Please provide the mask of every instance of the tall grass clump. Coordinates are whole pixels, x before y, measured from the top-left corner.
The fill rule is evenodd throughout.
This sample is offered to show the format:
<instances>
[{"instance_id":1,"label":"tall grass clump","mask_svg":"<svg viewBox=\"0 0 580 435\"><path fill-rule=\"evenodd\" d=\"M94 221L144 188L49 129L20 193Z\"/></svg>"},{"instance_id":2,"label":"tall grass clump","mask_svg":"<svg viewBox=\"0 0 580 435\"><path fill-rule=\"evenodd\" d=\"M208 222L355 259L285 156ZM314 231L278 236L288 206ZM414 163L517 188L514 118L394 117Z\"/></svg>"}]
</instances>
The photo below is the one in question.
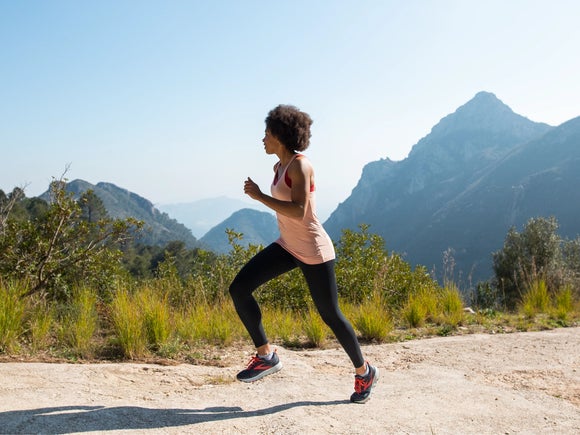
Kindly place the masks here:
<instances>
[{"instance_id":1,"label":"tall grass clump","mask_svg":"<svg viewBox=\"0 0 580 435\"><path fill-rule=\"evenodd\" d=\"M303 317L302 322L302 327L308 341L308 344L314 347L322 347L325 343L328 335L329 329L324 322L315 308L310 306L308 310Z\"/></svg>"},{"instance_id":2,"label":"tall grass clump","mask_svg":"<svg viewBox=\"0 0 580 435\"><path fill-rule=\"evenodd\" d=\"M227 346L232 343L233 339L234 326L233 326L238 319L233 305L225 303L218 307L213 306L210 311L210 316L206 319L206 323L202 327L204 332L203 333L207 341L214 344Z\"/></svg>"},{"instance_id":3,"label":"tall grass clump","mask_svg":"<svg viewBox=\"0 0 580 435\"><path fill-rule=\"evenodd\" d=\"M194 308L188 306L180 309L174 313L175 330L177 335L178 339L189 345L193 345L198 338L196 330L196 323L194 313Z\"/></svg>"},{"instance_id":4,"label":"tall grass clump","mask_svg":"<svg viewBox=\"0 0 580 435\"><path fill-rule=\"evenodd\" d=\"M283 345L289 347L296 346L299 342L301 330L300 329L300 322L296 320L296 315L294 315L292 311L276 308L272 308L264 311L262 320L266 331L267 331L269 336L275 337L282 342Z\"/></svg>"},{"instance_id":5,"label":"tall grass clump","mask_svg":"<svg viewBox=\"0 0 580 435\"><path fill-rule=\"evenodd\" d=\"M574 301L573 292L571 286L567 285L557 291L555 295L554 305L552 311L552 316L563 324L567 324L570 317L574 310Z\"/></svg>"},{"instance_id":6,"label":"tall grass clump","mask_svg":"<svg viewBox=\"0 0 580 435\"><path fill-rule=\"evenodd\" d=\"M401 314L405 321L410 327L415 328L423 326L428 320L432 320L438 311L438 299L434 288L430 286L423 286L415 293L411 293L408 297L407 303L402 307Z\"/></svg>"},{"instance_id":7,"label":"tall grass clump","mask_svg":"<svg viewBox=\"0 0 580 435\"><path fill-rule=\"evenodd\" d=\"M97 301L97 295L89 289L84 287L79 289L74 290L72 300L69 305L63 318L61 334L67 346L78 356L88 356L91 351L91 341L98 327L98 317L96 305Z\"/></svg>"},{"instance_id":8,"label":"tall grass clump","mask_svg":"<svg viewBox=\"0 0 580 435\"><path fill-rule=\"evenodd\" d=\"M376 292L369 298L360 305L354 318L354 326L360 333L363 340L375 341L380 343L386 341L389 334L394 328L392 319L380 294Z\"/></svg>"},{"instance_id":9,"label":"tall grass clump","mask_svg":"<svg viewBox=\"0 0 580 435\"><path fill-rule=\"evenodd\" d=\"M406 304L402 310L402 316L410 328L415 328L423 326L426 320L427 310L421 302L420 298L416 295L410 295Z\"/></svg>"},{"instance_id":10,"label":"tall grass clump","mask_svg":"<svg viewBox=\"0 0 580 435\"><path fill-rule=\"evenodd\" d=\"M5 284L0 281L0 352L10 352L18 348L19 344L18 340L22 332L23 317L25 308L25 301L20 297L26 291L19 283L11 283Z\"/></svg>"},{"instance_id":11,"label":"tall grass clump","mask_svg":"<svg viewBox=\"0 0 580 435\"><path fill-rule=\"evenodd\" d=\"M130 359L138 358L144 355L146 351L146 335L143 327L142 314L137 298L123 290L119 290L114 296L110 305L111 315L111 319L115 335L115 340L124 356Z\"/></svg>"},{"instance_id":12,"label":"tall grass clump","mask_svg":"<svg viewBox=\"0 0 580 435\"><path fill-rule=\"evenodd\" d=\"M52 340L52 330L55 323L56 323L55 318L54 308L48 304L44 299L30 306L27 318L27 325L28 333L31 349L34 351L40 351L48 348Z\"/></svg>"},{"instance_id":13,"label":"tall grass clump","mask_svg":"<svg viewBox=\"0 0 580 435\"><path fill-rule=\"evenodd\" d=\"M523 296L520 309L529 319L540 313L545 313L548 311L550 304L550 298L546 281L542 279L535 279L529 286Z\"/></svg>"},{"instance_id":14,"label":"tall grass clump","mask_svg":"<svg viewBox=\"0 0 580 435\"><path fill-rule=\"evenodd\" d=\"M240 337L235 333L238 329L239 320L232 303L223 302L218 304L197 304L184 310L177 315L176 328L177 334L179 338L190 345L194 345L198 343L204 343L216 345L228 345Z\"/></svg>"},{"instance_id":15,"label":"tall grass clump","mask_svg":"<svg viewBox=\"0 0 580 435\"><path fill-rule=\"evenodd\" d=\"M439 303L441 314L441 322L450 326L455 327L462 323L464 316L463 307L463 303L460 291L455 284L448 282L443 289L439 297Z\"/></svg>"},{"instance_id":16,"label":"tall grass clump","mask_svg":"<svg viewBox=\"0 0 580 435\"><path fill-rule=\"evenodd\" d=\"M148 287L140 291L137 299L141 308L144 330L147 341L153 350L157 350L166 344L172 332L171 316L167 293L160 295L159 292Z\"/></svg>"}]
</instances>

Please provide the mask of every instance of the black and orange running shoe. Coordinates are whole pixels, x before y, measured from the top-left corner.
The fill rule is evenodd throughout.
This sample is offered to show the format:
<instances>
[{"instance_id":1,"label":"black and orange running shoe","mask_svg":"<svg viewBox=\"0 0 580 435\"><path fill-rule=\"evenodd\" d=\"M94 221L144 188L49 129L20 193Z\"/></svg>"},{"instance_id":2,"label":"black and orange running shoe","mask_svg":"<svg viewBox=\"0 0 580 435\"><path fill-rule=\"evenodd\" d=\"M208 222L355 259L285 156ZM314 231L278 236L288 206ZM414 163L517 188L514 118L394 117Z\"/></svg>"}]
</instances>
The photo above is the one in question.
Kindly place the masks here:
<instances>
[{"instance_id":1,"label":"black and orange running shoe","mask_svg":"<svg viewBox=\"0 0 580 435\"><path fill-rule=\"evenodd\" d=\"M364 403L369 400L372 388L374 387L379 378L379 372L378 368L374 367L367 362L367 365L369 369L369 373L365 376L355 375L355 391L350 398L351 402L356 403Z\"/></svg>"},{"instance_id":2,"label":"black and orange running shoe","mask_svg":"<svg viewBox=\"0 0 580 435\"><path fill-rule=\"evenodd\" d=\"M245 370L240 371L237 375L237 380L244 382L253 382L282 369L282 365L275 350L272 357L270 360L268 360L261 358L257 355L253 356Z\"/></svg>"}]
</instances>

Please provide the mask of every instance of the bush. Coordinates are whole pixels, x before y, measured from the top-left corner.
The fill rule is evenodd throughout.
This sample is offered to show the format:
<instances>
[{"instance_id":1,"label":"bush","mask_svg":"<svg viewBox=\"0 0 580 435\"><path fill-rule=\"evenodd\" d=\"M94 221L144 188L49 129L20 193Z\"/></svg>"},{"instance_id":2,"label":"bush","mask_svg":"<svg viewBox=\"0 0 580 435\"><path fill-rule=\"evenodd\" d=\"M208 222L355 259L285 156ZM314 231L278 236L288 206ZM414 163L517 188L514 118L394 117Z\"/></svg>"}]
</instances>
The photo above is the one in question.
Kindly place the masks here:
<instances>
[{"instance_id":1,"label":"bush","mask_svg":"<svg viewBox=\"0 0 580 435\"><path fill-rule=\"evenodd\" d=\"M269 336L275 337L281 341L283 345L291 347L296 346L299 344L301 332L301 326L299 322L296 322L296 316L292 311L279 309L272 307L270 307L263 312L263 319L262 319L265 331L267 332Z\"/></svg>"},{"instance_id":2,"label":"bush","mask_svg":"<svg viewBox=\"0 0 580 435\"><path fill-rule=\"evenodd\" d=\"M48 207L32 219L21 219L5 218L2 235L0 239L0 276L26 281L30 284L30 293L39 293L47 295L50 299L68 302L71 298L74 287L80 282L100 292L104 292L112 286L120 272L120 261L121 253L116 247L130 238L133 230L141 228L142 224L134 219L114 220L104 217L96 222L86 218L86 203L90 198L90 192L75 202L72 194L65 191L66 181L60 180L51 182L49 191L50 199Z\"/></svg>"},{"instance_id":3,"label":"bush","mask_svg":"<svg viewBox=\"0 0 580 435\"><path fill-rule=\"evenodd\" d=\"M567 275L564 271L565 267L562 251L562 240L557 234L558 224L555 218L533 218L528 221L521 234L517 232L514 227L510 229L505 239L503 248L493 254L493 267L495 274L496 287L503 292L505 306L509 309L515 308L530 285L536 280L542 278L547 286L553 290L563 285L563 278Z\"/></svg>"},{"instance_id":4,"label":"bush","mask_svg":"<svg viewBox=\"0 0 580 435\"><path fill-rule=\"evenodd\" d=\"M394 310L400 309L408 302L409 296L419 288L435 290L439 287L424 267L418 266L413 270L410 264L402 259L400 255L393 253L389 254L384 247L384 240L379 235L371 234L368 225L361 225L359 233L345 229L337 247L336 275L340 296L349 303L360 304L376 293L380 294L384 304Z\"/></svg>"},{"instance_id":5,"label":"bush","mask_svg":"<svg viewBox=\"0 0 580 435\"><path fill-rule=\"evenodd\" d=\"M374 290L377 277L383 273L387 263L387 254L384 248L384 241L380 236L368 233L369 225L360 225L360 233L349 230L344 230L337 247L336 277L341 296L350 302L358 302L367 298Z\"/></svg>"},{"instance_id":6,"label":"bush","mask_svg":"<svg viewBox=\"0 0 580 435\"><path fill-rule=\"evenodd\" d=\"M503 298L499 296L498 288L493 286L490 282L479 282L476 287L471 296L471 304L475 307L480 310L490 310L497 309L503 301Z\"/></svg>"}]
</instances>

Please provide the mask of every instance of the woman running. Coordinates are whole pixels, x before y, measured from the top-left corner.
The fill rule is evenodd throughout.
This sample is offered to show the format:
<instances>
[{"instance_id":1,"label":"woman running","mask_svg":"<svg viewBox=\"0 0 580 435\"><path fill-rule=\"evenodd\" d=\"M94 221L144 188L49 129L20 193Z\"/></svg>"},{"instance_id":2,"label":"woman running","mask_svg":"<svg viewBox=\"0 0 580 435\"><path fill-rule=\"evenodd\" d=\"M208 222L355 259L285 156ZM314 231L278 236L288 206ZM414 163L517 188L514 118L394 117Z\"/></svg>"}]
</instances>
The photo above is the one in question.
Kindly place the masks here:
<instances>
[{"instance_id":1,"label":"woman running","mask_svg":"<svg viewBox=\"0 0 580 435\"><path fill-rule=\"evenodd\" d=\"M265 121L266 127L263 142L266 154L276 154L279 160L274 166L274 178L271 187L271 196L262 192L257 184L248 177L244 184L244 192L251 198L260 202L276 212L280 235L278 239L254 256L239 272L229 289L237 312L257 349L247 368L238 373L237 379L244 382L252 382L283 368L279 358L268 342L261 320L261 310L253 295L254 290L266 282L295 268L300 268L305 278L315 305L323 320L331 329L351 360L355 369L355 390L350 399L354 403L363 403L368 400L372 389L379 377L379 370L364 360L358 340L352 326L339 309L337 287L334 268L335 253L333 244L316 215L314 172L309 160L301 154L309 145L311 134L310 129L312 122L310 116L293 106L280 105L270 111Z\"/></svg>"}]
</instances>

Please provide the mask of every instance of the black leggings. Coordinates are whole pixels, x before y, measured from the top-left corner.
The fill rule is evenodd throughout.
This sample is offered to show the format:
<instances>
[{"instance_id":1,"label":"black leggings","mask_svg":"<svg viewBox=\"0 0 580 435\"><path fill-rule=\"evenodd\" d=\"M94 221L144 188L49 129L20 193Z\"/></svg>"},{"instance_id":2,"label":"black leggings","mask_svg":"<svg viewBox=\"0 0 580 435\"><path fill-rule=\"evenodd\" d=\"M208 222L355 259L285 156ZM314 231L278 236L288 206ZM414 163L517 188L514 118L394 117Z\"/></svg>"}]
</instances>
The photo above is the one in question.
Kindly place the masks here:
<instances>
[{"instance_id":1,"label":"black leggings","mask_svg":"<svg viewBox=\"0 0 580 435\"><path fill-rule=\"evenodd\" d=\"M255 346L259 347L268 343L263 327L260 307L252 294L255 289L266 282L297 267L300 268L308 284L313 301L324 322L329 326L348 355L355 368L363 366L364 361L356 335L351 325L341 312L338 303L338 295L333 260L321 264L309 265L298 260L276 243L272 243L251 259L240 271L230 286L229 290L237 312L252 339Z\"/></svg>"}]
</instances>

